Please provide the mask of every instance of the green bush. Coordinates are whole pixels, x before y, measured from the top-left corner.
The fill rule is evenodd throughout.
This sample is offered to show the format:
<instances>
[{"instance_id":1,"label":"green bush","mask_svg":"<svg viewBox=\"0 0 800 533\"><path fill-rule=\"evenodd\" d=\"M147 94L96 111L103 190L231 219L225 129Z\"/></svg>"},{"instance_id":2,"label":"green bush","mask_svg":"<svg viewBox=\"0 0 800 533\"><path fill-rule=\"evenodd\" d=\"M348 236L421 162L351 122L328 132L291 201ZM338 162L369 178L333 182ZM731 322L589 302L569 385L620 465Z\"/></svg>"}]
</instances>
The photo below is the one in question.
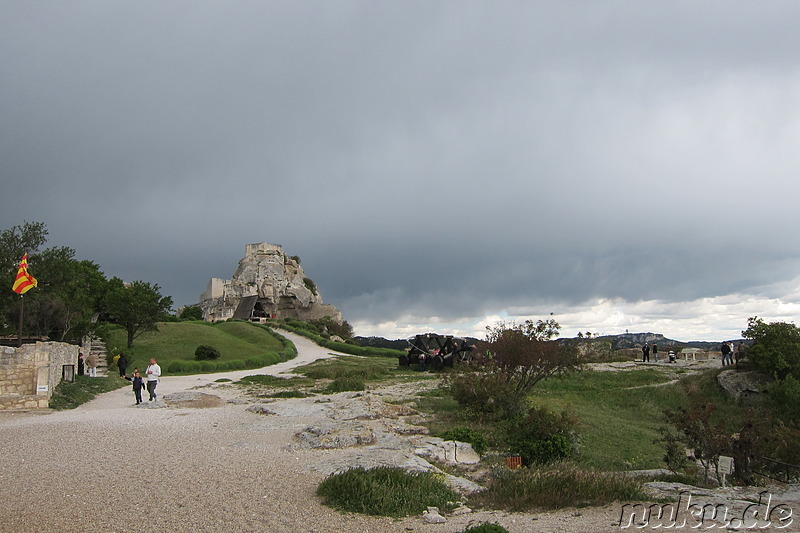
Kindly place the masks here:
<instances>
[{"instance_id":1,"label":"green bush","mask_svg":"<svg viewBox=\"0 0 800 533\"><path fill-rule=\"evenodd\" d=\"M487 490L476 494L469 500L472 505L518 512L522 511L556 509L567 507L578 507L604 505L616 501L645 501L649 497L641 490L641 480L621 474L610 474L593 470L581 470L570 464L560 463L544 469L528 469L504 470L491 484Z\"/></svg>"},{"instance_id":2,"label":"green bush","mask_svg":"<svg viewBox=\"0 0 800 533\"><path fill-rule=\"evenodd\" d=\"M784 378L775 380L769 387L769 397L777 414L787 420L800 420L800 381L790 374Z\"/></svg>"},{"instance_id":3,"label":"green bush","mask_svg":"<svg viewBox=\"0 0 800 533\"><path fill-rule=\"evenodd\" d=\"M366 387L364 380L362 378L355 376L343 376L335 379L325 388L326 392L333 393L352 391L363 391Z\"/></svg>"},{"instance_id":4,"label":"green bush","mask_svg":"<svg viewBox=\"0 0 800 533\"><path fill-rule=\"evenodd\" d=\"M559 416L544 409L533 407L524 418L508 420L505 424L505 438L509 450L520 455L524 465L541 465L570 458L575 454L577 447L577 437L575 431L576 419L563 411Z\"/></svg>"},{"instance_id":5,"label":"green bush","mask_svg":"<svg viewBox=\"0 0 800 533\"><path fill-rule=\"evenodd\" d=\"M203 319L203 315L202 310L199 305L194 305L185 307L180 313L178 318L181 320L199 321Z\"/></svg>"},{"instance_id":6,"label":"green bush","mask_svg":"<svg viewBox=\"0 0 800 533\"><path fill-rule=\"evenodd\" d=\"M327 478L318 486L317 493L322 499L322 503L341 511L393 517L400 517L419 514L429 506L435 506L445 510L453 508L450 502L458 501L459 497L456 493L446 486L441 477L429 472L411 472L395 467L380 467L371 469L357 468L334 474Z\"/></svg>"},{"instance_id":7,"label":"green bush","mask_svg":"<svg viewBox=\"0 0 800 533\"><path fill-rule=\"evenodd\" d=\"M243 370L247 368L247 367L244 361L240 360L229 360L231 361L227 361L227 370Z\"/></svg>"},{"instance_id":8,"label":"green bush","mask_svg":"<svg viewBox=\"0 0 800 533\"><path fill-rule=\"evenodd\" d=\"M449 389L454 399L463 407L475 415L496 419L506 418L513 414L519 414L523 407L517 395L513 392L500 374L489 372L471 372L467 371L454 376L449 381Z\"/></svg>"},{"instance_id":9,"label":"green bush","mask_svg":"<svg viewBox=\"0 0 800 533\"><path fill-rule=\"evenodd\" d=\"M454 440L471 444L473 449L480 455L484 455L488 447L487 439L481 432L465 427L458 427L442 433L439 437L445 440Z\"/></svg>"},{"instance_id":10,"label":"green bush","mask_svg":"<svg viewBox=\"0 0 800 533\"><path fill-rule=\"evenodd\" d=\"M207 345L201 345L196 348L194 356L196 360L201 361L218 359L220 355L219 351L215 347Z\"/></svg>"},{"instance_id":11,"label":"green bush","mask_svg":"<svg viewBox=\"0 0 800 533\"><path fill-rule=\"evenodd\" d=\"M495 523L484 522L478 525L469 527L461 532L463 533L509 533L507 529L500 525Z\"/></svg>"}]
</instances>

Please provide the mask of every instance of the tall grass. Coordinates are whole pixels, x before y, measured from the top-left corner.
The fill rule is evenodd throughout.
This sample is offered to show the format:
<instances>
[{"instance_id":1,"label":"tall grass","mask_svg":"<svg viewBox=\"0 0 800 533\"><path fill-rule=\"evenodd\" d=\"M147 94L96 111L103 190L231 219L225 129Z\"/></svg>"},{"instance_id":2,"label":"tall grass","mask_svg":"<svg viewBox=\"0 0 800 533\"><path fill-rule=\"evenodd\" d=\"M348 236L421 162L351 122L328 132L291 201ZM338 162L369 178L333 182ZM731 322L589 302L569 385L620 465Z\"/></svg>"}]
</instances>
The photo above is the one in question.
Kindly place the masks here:
<instances>
[{"instance_id":1,"label":"tall grass","mask_svg":"<svg viewBox=\"0 0 800 533\"><path fill-rule=\"evenodd\" d=\"M374 469L355 468L329 476L318 486L317 495L321 497L324 504L342 511L393 517L400 517L419 514L429 506L434 506L444 509L452 508L451 502L457 501L460 497L445 484L439 476L429 472L411 472L395 467L379 467Z\"/></svg>"},{"instance_id":2,"label":"tall grass","mask_svg":"<svg viewBox=\"0 0 800 533\"><path fill-rule=\"evenodd\" d=\"M569 507L578 507L604 505L616 501L640 501L649 498L641 489L641 481L621 474L610 474L590 469L581 469L571 464L562 463L534 470L526 468L503 472L495 478L487 490L473 496L470 501L473 505L495 509L504 509L510 511L545 510Z\"/></svg>"}]
</instances>

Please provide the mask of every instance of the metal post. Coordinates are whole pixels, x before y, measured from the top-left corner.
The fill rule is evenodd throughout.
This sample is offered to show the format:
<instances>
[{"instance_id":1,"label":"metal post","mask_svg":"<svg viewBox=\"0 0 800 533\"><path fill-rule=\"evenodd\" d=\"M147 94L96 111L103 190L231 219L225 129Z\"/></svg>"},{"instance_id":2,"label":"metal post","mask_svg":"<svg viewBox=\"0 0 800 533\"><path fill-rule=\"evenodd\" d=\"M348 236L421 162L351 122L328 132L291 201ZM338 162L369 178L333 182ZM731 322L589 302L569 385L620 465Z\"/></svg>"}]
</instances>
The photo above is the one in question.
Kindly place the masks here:
<instances>
[{"instance_id":1,"label":"metal post","mask_svg":"<svg viewBox=\"0 0 800 533\"><path fill-rule=\"evenodd\" d=\"M17 346L20 347L22 346L23 322L24 299L23 295L20 295L20 309L19 314L18 331L18 335Z\"/></svg>"}]
</instances>

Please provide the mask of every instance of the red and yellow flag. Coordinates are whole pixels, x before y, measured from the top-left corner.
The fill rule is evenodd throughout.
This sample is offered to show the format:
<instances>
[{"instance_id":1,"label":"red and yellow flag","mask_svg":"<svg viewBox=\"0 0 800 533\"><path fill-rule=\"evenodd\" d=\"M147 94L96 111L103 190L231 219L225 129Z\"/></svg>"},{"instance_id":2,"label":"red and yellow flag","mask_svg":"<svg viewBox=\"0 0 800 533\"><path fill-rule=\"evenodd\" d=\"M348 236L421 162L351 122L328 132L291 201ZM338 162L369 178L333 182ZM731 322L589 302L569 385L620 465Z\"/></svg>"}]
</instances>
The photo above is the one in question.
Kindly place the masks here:
<instances>
[{"instance_id":1,"label":"red and yellow flag","mask_svg":"<svg viewBox=\"0 0 800 533\"><path fill-rule=\"evenodd\" d=\"M27 260L27 253L25 253L20 263L16 278L12 288L13 291L19 294L23 294L33 287L37 286L38 283L36 279L28 273L27 268L28 265Z\"/></svg>"}]
</instances>

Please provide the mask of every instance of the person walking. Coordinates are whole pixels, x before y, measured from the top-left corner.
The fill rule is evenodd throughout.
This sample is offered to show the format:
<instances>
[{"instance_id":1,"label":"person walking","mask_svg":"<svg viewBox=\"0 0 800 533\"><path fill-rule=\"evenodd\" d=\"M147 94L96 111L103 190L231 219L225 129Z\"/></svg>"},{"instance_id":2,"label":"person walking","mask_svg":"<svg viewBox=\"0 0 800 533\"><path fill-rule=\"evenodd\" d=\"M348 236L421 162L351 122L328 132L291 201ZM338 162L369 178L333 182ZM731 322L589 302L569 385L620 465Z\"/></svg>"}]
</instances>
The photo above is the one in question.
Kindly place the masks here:
<instances>
[{"instance_id":1,"label":"person walking","mask_svg":"<svg viewBox=\"0 0 800 533\"><path fill-rule=\"evenodd\" d=\"M85 361L89 377L97 377L96 371L97 363L97 356L91 352L85 359Z\"/></svg>"},{"instance_id":2,"label":"person walking","mask_svg":"<svg viewBox=\"0 0 800 533\"><path fill-rule=\"evenodd\" d=\"M79 352L77 367L77 375L80 376L84 376L85 374L85 364L83 352Z\"/></svg>"},{"instance_id":3,"label":"person walking","mask_svg":"<svg viewBox=\"0 0 800 533\"><path fill-rule=\"evenodd\" d=\"M643 362L649 362L650 358L650 349L649 345L645 343L642 348L643 356Z\"/></svg>"},{"instance_id":4,"label":"person walking","mask_svg":"<svg viewBox=\"0 0 800 533\"><path fill-rule=\"evenodd\" d=\"M654 360L657 364L658 360L658 348L656 343L653 343L652 348L652 352L654 359Z\"/></svg>"},{"instance_id":5,"label":"person walking","mask_svg":"<svg viewBox=\"0 0 800 533\"><path fill-rule=\"evenodd\" d=\"M157 396L155 392L161 372L161 368L157 363L155 358L151 358L150 363L146 371L147 383L147 389L149 396L149 401L157 400Z\"/></svg>"},{"instance_id":6,"label":"person walking","mask_svg":"<svg viewBox=\"0 0 800 533\"><path fill-rule=\"evenodd\" d=\"M136 401L136 405L142 404L142 390L145 386L144 379L140 376L138 368L135 368L131 377L123 376L125 380L126 379L132 382L133 390L135 397Z\"/></svg>"},{"instance_id":7,"label":"person walking","mask_svg":"<svg viewBox=\"0 0 800 533\"><path fill-rule=\"evenodd\" d=\"M128 361L124 353L120 353L120 355L117 361L117 365L119 369L119 373L120 377L125 378L126 376L126 370L128 365Z\"/></svg>"},{"instance_id":8,"label":"person walking","mask_svg":"<svg viewBox=\"0 0 800 533\"><path fill-rule=\"evenodd\" d=\"M722 356L722 366L726 366L731 349L730 344L727 342L723 342L720 347L720 349Z\"/></svg>"}]
</instances>

